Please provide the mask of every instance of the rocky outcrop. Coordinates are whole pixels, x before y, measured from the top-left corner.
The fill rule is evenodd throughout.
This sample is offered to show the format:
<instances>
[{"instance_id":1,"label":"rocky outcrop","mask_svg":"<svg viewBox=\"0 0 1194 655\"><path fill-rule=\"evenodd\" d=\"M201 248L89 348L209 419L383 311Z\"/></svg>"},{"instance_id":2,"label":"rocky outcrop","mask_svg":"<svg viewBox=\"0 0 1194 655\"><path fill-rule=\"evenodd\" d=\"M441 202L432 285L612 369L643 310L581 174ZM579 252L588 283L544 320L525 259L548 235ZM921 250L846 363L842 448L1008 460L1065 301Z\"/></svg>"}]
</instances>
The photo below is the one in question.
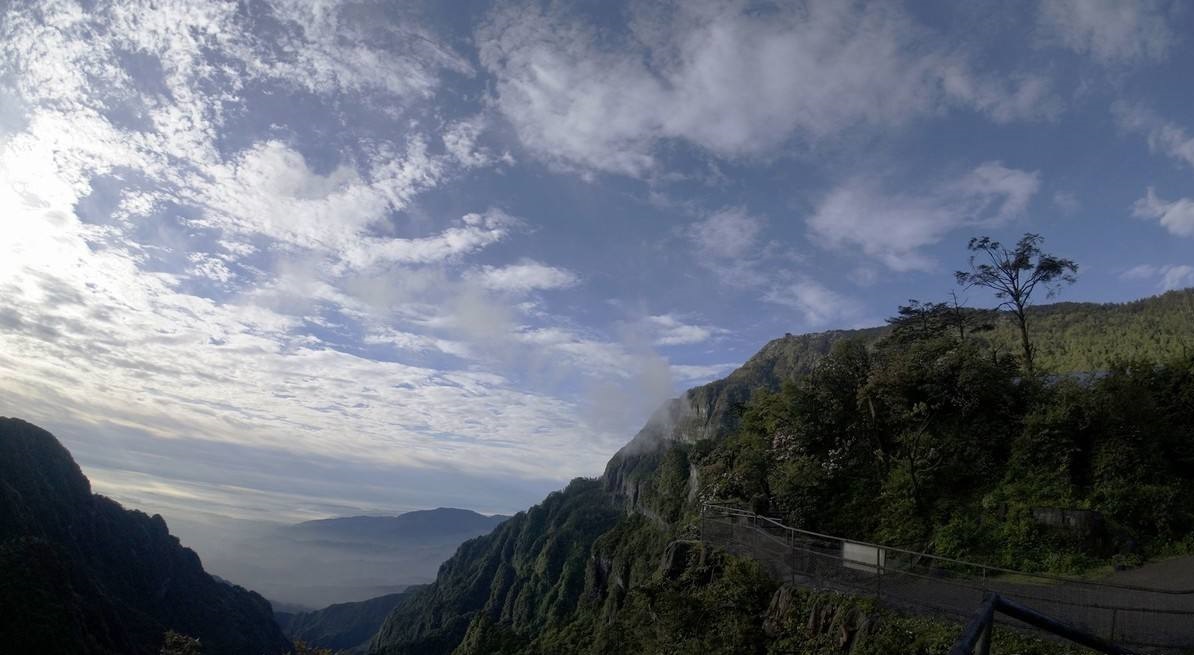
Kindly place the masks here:
<instances>
[{"instance_id":1,"label":"rocky outcrop","mask_svg":"<svg viewBox=\"0 0 1194 655\"><path fill-rule=\"evenodd\" d=\"M784 584L773 594L763 625L766 635L774 637L799 631L806 639L823 644L845 655L861 651L869 635L877 628L880 619L878 612L868 611L856 601L844 602L838 595L830 593L807 593L790 584Z\"/></svg>"},{"instance_id":2,"label":"rocky outcrop","mask_svg":"<svg viewBox=\"0 0 1194 655\"><path fill-rule=\"evenodd\" d=\"M690 540L677 540L669 543L660 562L659 575L665 579L678 579L685 569L702 567L705 563L706 557L706 546L703 542Z\"/></svg>"}]
</instances>

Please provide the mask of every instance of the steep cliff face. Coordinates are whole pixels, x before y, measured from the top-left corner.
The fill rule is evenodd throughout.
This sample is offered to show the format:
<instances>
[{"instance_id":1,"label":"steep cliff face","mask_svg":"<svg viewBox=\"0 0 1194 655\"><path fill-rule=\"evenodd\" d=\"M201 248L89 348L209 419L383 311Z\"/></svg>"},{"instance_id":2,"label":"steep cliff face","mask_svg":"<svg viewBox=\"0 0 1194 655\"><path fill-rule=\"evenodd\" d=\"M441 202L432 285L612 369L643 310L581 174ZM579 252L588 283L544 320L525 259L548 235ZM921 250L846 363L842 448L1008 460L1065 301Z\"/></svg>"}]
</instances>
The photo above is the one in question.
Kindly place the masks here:
<instances>
[{"instance_id":1,"label":"steep cliff face","mask_svg":"<svg viewBox=\"0 0 1194 655\"><path fill-rule=\"evenodd\" d=\"M203 570L198 556L170 534L162 517L124 509L117 502L91 493L89 482L67 452L50 433L18 419L0 418L0 572L0 643L13 652L146 655L157 653L167 629L199 638L208 653L258 655L286 652L290 645L273 620L269 603L255 593L215 580Z\"/></svg>"},{"instance_id":2,"label":"steep cliff face","mask_svg":"<svg viewBox=\"0 0 1194 655\"><path fill-rule=\"evenodd\" d=\"M669 447L677 443L690 444L732 433L736 429L740 410L759 389L776 390L786 382L807 374L839 342L850 339L860 339L869 344L887 333L886 327L860 330L837 331L800 335L788 335L771 341L742 366L724 378L686 391L681 397L667 401L654 413L634 438L611 458L602 477L606 490L618 498L627 510L654 516L657 512L650 504L656 471Z\"/></svg>"},{"instance_id":3,"label":"steep cliff face","mask_svg":"<svg viewBox=\"0 0 1194 655\"><path fill-rule=\"evenodd\" d=\"M548 495L544 502L508 519L488 535L465 542L454 556L441 566L436 582L417 591L388 617L373 641L370 652L388 655L408 654L431 655L450 653L460 644L474 619L482 616L522 632L533 632L572 613L586 585L586 573L595 540L616 524L620 514L598 482L590 480L574 480L565 490Z\"/></svg>"},{"instance_id":4,"label":"steep cliff face","mask_svg":"<svg viewBox=\"0 0 1194 655\"><path fill-rule=\"evenodd\" d=\"M736 408L747 401L755 388L777 389L785 380L808 371L835 343L853 333L839 332L777 339L727 378L695 389L662 405L637 435L611 459L601 479L576 481L529 510L515 516L488 535L467 542L440 569L438 579L390 615L373 641L370 652L378 655L474 653L490 648L495 652L525 652L531 636L553 630L566 630L575 609L583 603L611 621L631 588L654 573L667 540L668 527L686 498L695 498L690 467L681 450L671 447L729 433L736 423Z\"/></svg>"}]
</instances>

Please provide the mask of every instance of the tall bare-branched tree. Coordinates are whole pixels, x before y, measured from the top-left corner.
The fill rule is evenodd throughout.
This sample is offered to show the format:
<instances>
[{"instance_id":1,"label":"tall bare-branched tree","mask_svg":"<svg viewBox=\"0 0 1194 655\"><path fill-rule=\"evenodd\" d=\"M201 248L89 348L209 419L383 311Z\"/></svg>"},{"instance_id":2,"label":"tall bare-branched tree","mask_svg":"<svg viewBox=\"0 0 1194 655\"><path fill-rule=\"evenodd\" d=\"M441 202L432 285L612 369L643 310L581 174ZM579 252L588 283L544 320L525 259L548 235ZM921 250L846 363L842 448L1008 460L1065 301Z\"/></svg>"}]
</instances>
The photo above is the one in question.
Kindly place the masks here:
<instances>
[{"instance_id":1,"label":"tall bare-branched tree","mask_svg":"<svg viewBox=\"0 0 1194 655\"><path fill-rule=\"evenodd\" d=\"M1027 308L1037 287L1046 288L1048 297L1053 297L1063 284L1071 284L1076 281L1078 266L1074 261L1042 252L1043 237L1037 234L1026 233L1012 250L986 236L971 239L967 247L971 252L969 271L957 271L955 275L958 284L966 288L981 287L992 290L1002 302L999 306L1008 309L1014 315L1019 328L1026 372L1033 373L1035 349L1029 337Z\"/></svg>"}]
</instances>

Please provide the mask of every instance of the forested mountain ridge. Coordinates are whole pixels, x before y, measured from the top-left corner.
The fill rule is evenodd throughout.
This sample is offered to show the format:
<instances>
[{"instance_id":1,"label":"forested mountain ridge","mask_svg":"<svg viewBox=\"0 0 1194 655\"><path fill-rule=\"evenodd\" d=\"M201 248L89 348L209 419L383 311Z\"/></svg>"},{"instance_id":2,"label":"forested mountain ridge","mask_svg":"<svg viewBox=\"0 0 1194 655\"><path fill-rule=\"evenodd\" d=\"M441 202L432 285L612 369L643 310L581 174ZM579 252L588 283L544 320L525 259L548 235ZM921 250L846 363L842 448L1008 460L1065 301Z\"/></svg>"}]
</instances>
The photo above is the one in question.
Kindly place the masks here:
<instances>
[{"instance_id":1,"label":"forested mountain ridge","mask_svg":"<svg viewBox=\"0 0 1194 655\"><path fill-rule=\"evenodd\" d=\"M253 592L221 582L204 572L198 556L170 534L163 518L125 509L106 497L91 494L89 482L63 446L49 433L19 419L0 418L0 572L0 641L5 652L116 655L157 655L167 629L198 638L209 655L271 655L287 652L291 646L273 620L269 603Z\"/></svg>"},{"instance_id":2,"label":"forested mountain ridge","mask_svg":"<svg viewBox=\"0 0 1194 655\"><path fill-rule=\"evenodd\" d=\"M781 337L724 379L698 387L662 407L632 441L614 456L598 481L578 480L487 536L467 542L414 601L391 614L370 649L380 655L404 653L558 653L649 652L655 643L682 652L822 652L794 650L772 651L765 645L813 639L817 635L776 633L762 640L762 617L774 590L755 567L693 547L678 553L667 544L690 533L694 510L702 498L715 497L751 504L800 524L878 539L914 540L927 549L1028 567L1064 569L1110 554L1138 538L1169 549L1186 516L1178 508L1193 487L1182 475L1181 431L1194 415L1188 344L1194 344L1194 292L1186 290L1122 305L1064 304L1032 308L1029 318L1038 348L1038 369L1047 373L1106 372L1098 381L1042 387L1024 379L1013 358L1018 336L1001 313L971 312L994 328L963 339L936 333L897 342L890 327ZM1035 502L1105 509L1118 532L1088 543L1038 527L1026 513ZM1107 408L1118 398L1133 421L1152 413L1158 442L1123 441ZM1163 499L1174 523L1165 527L1137 508ZM1130 477L1134 466L1174 480L1167 486L1151 486ZM989 505L990 523L966 525L956 519ZM923 452L936 453L955 447L961 460L923 461ZM953 485L970 485L971 491L952 504ZM876 498L887 504L891 520L881 525ZM941 440L936 449L909 445L921 438ZM1117 466L1108 453L1129 458L1129 466ZM1024 461L1041 446L1048 455ZM779 617L771 625L801 623ZM1130 559L1147 553L1116 553Z\"/></svg>"},{"instance_id":3,"label":"forested mountain ridge","mask_svg":"<svg viewBox=\"0 0 1194 655\"><path fill-rule=\"evenodd\" d=\"M386 595L363 601L334 604L319 610L303 612L275 612L275 618L285 634L290 638L313 647L330 649L334 651L363 652L383 621L397 606L409 599L413 590L408 591Z\"/></svg>"},{"instance_id":4,"label":"forested mountain ridge","mask_svg":"<svg viewBox=\"0 0 1194 655\"><path fill-rule=\"evenodd\" d=\"M1041 368L1057 373L1095 372L1104 370L1117 360L1139 358L1158 360L1178 357L1194 352L1194 287L1124 303L1093 303L1065 302L1028 307L1029 322L1035 335ZM871 346L892 331L886 326L783 336L769 342L740 367L723 378L688 390L682 397L666 402L625 449L632 451L660 437L693 442L726 433L734 428L735 408L740 408L757 389L778 390L783 383L807 374L839 342L855 339ZM1010 315L1001 311L963 308L971 323L987 328L978 335L994 353L1015 353L1019 337Z\"/></svg>"}]
</instances>

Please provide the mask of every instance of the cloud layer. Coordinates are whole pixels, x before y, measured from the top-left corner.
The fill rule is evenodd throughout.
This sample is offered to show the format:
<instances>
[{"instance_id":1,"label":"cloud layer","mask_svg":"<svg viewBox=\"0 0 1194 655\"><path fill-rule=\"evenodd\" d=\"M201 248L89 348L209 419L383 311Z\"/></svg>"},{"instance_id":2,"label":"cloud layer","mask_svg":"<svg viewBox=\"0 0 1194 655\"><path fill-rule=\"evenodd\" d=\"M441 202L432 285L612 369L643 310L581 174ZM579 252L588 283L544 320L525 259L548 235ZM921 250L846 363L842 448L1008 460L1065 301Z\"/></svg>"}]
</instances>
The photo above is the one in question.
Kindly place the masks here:
<instances>
[{"instance_id":1,"label":"cloud layer","mask_svg":"<svg viewBox=\"0 0 1194 655\"><path fill-rule=\"evenodd\" d=\"M1112 300L1192 283L1184 252L1194 232L1190 179L1194 150L1177 63L1192 57L1190 13L1176 3L1059 2L989 8L814 1L771 5L732 1L466 5L452 10L382 2L57 0L10 2L0 16L0 410L59 428L101 488L139 506L264 516L294 504L297 515L458 503L462 497L485 497L487 511L514 511L571 476L595 473L663 398L727 372L777 334L875 323L900 299L940 297L967 237L1043 231L1062 254L1107 260L1089 270L1093 298ZM305 490L284 479L288 467L308 477ZM1114 250L1091 245L1091 233L1115 240Z\"/></svg>"},{"instance_id":2,"label":"cloud layer","mask_svg":"<svg viewBox=\"0 0 1194 655\"><path fill-rule=\"evenodd\" d=\"M981 112L998 121L1045 119L1060 108L1046 79L1028 71L1003 80L976 70L964 48L931 45L933 33L893 5L817 2L755 10L738 1L635 5L628 22L629 34L615 36L579 17L555 11L512 6L495 14L479 33L480 60L497 81L496 104L530 150L560 165L631 175L645 175L657 170L659 151L667 140L680 139L722 156L769 155L790 139L817 142L853 129L884 129L958 108Z\"/></svg>"}]
</instances>

